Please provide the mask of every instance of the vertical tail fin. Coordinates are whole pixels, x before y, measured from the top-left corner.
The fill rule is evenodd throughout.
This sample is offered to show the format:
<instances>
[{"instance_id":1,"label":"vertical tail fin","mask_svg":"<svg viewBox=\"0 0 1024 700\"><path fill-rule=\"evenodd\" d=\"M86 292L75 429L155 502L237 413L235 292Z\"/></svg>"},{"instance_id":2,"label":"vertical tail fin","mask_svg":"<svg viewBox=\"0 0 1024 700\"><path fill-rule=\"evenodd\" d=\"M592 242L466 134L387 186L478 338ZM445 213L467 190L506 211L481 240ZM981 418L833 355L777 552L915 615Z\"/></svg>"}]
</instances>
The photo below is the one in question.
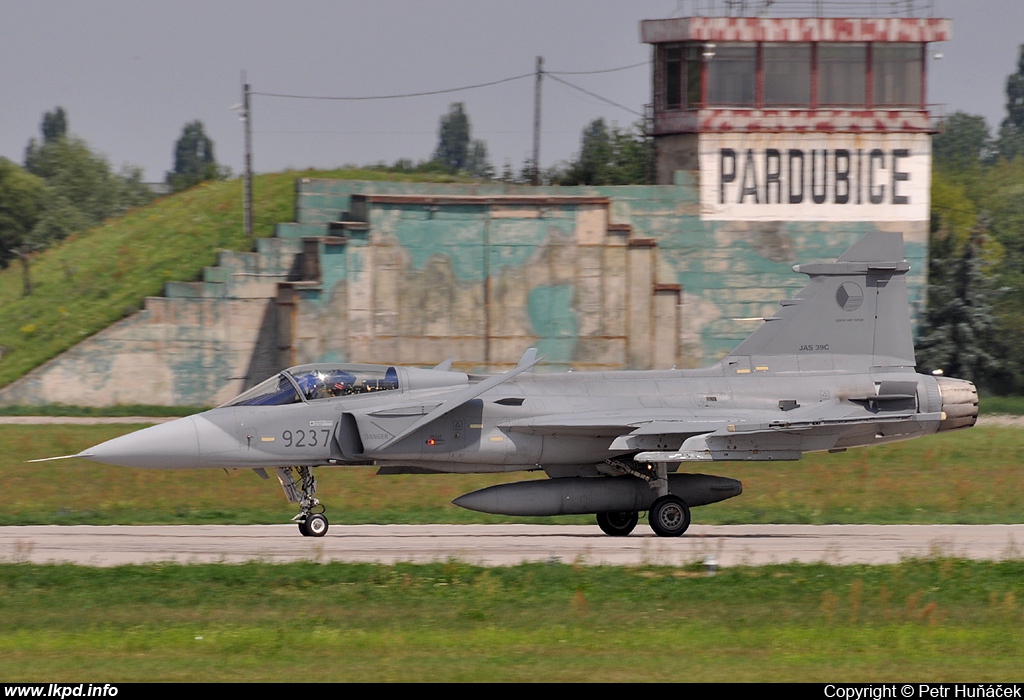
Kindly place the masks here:
<instances>
[{"instance_id":1,"label":"vertical tail fin","mask_svg":"<svg viewBox=\"0 0 1024 700\"><path fill-rule=\"evenodd\" d=\"M860 370L873 367L911 367L916 365L913 345L905 274L910 264L905 260L902 234L872 232L865 235L834 262L796 265L793 270L810 276L810 281L794 298L782 301L780 310L738 346L730 355L751 357L796 356L800 367L822 366L814 356L830 355L837 369Z\"/></svg>"}]
</instances>

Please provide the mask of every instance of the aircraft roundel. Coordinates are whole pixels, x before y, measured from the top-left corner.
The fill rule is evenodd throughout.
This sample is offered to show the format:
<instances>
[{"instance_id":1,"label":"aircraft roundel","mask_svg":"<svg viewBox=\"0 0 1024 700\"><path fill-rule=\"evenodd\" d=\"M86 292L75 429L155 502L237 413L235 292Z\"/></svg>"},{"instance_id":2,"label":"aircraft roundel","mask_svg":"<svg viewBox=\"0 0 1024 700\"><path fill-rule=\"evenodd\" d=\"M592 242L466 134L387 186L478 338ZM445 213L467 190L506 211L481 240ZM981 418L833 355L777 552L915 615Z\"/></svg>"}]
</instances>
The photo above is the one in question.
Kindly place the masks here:
<instances>
[{"instance_id":1,"label":"aircraft roundel","mask_svg":"<svg viewBox=\"0 0 1024 700\"><path fill-rule=\"evenodd\" d=\"M844 283L837 289L835 297L838 306L847 312L851 312L859 308L864 299L863 291L861 287L855 283L849 281Z\"/></svg>"}]
</instances>

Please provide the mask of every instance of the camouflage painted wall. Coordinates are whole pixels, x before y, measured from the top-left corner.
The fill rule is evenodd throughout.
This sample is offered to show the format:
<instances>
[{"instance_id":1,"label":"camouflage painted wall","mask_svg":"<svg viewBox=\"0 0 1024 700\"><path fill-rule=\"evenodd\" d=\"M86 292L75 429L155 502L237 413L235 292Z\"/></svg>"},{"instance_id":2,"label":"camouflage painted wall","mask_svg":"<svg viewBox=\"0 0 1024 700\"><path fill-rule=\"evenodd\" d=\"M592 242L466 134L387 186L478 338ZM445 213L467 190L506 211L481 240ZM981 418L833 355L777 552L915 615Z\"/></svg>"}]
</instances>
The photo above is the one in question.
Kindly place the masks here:
<instances>
[{"instance_id":1,"label":"camouflage painted wall","mask_svg":"<svg viewBox=\"0 0 1024 700\"><path fill-rule=\"evenodd\" d=\"M655 346L663 348L657 358L670 366L679 362L679 287L668 278L659 280L656 242L633 236L627 226L610 226L608 197L530 195L394 195L353 194L344 222L335 222L332 229L344 235L318 238L315 254L320 262L310 280L284 286L280 301L291 308L290 359L294 364L327 359L366 361L376 357L403 364L431 364L452 355L461 368L481 370L514 365L526 347L537 346L551 367L580 368L652 366Z\"/></svg>"},{"instance_id":2,"label":"camouflage painted wall","mask_svg":"<svg viewBox=\"0 0 1024 700\"><path fill-rule=\"evenodd\" d=\"M779 299L800 289L807 279L792 272L792 265L810 260L834 258L868 230L903 232L911 268L908 279L915 318L923 307L927 253L927 221L702 221L697 172L677 171L674 186L575 187L547 187L522 189L498 185L445 185L301 180L296 184L301 223L281 227L282 234L305 235L352 210L352 195L377 194L415 196L497 196L524 193L541 196L607 197L609 227L624 231L629 240L653 242L652 278L656 285L680 285L679 366L698 366L712 362L732 350L756 325L756 319L774 313ZM469 219L451 212L451 223L445 236L429 234L438 230L425 214L421 223L408 213L395 228L395 213L380 214L380 224L398 232L395 245L407 249L412 260L450 260L449 266L462 269L463 254L447 251L448 241L466 243L463 237L472 235L479 246L483 230L470 234ZM508 255L502 274L522 277L532 289L533 260L504 251L495 239L492 255ZM528 245L539 245L538 231L524 232L538 221L521 219L510 222ZM610 259L601 268L600 282L614 289L618 268ZM557 357L560 363L578 365L592 361L586 354ZM574 310L585 305L579 282L570 303ZM623 364L637 369L649 365L635 356ZM436 354L422 362L444 359ZM371 224L369 238L377 234ZM513 360L502 356L501 363Z\"/></svg>"},{"instance_id":3,"label":"camouflage painted wall","mask_svg":"<svg viewBox=\"0 0 1024 700\"><path fill-rule=\"evenodd\" d=\"M218 405L237 395L248 383L247 376L266 376L278 370L277 307L275 302L278 282L289 279L302 242L288 239L262 239L255 253L220 252L218 266L205 269L203 282L165 284L165 296L147 299L143 309L80 343L0 391L0 403L33 405L53 403L90 406L129 404L170 405Z\"/></svg>"},{"instance_id":4,"label":"camouflage painted wall","mask_svg":"<svg viewBox=\"0 0 1024 700\"><path fill-rule=\"evenodd\" d=\"M919 308L924 299L927 221L702 221L696 172L678 171L675 185L573 188L303 180L296 182L296 223L280 224L276 239L262 240L256 253L221 255L221 266L208 269L202 283L168 283L163 299L149 299L144 310L100 333L0 391L1 403L210 405L220 403L287 364L330 359L366 362L433 364L453 355L464 370L501 369L516 361L526 347L537 345L555 368L700 366L724 355L806 281L790 269L797 262L834 258L867 230L903 231L912 268L908 278L912 300Z\"/></svg>"}]
</instances>

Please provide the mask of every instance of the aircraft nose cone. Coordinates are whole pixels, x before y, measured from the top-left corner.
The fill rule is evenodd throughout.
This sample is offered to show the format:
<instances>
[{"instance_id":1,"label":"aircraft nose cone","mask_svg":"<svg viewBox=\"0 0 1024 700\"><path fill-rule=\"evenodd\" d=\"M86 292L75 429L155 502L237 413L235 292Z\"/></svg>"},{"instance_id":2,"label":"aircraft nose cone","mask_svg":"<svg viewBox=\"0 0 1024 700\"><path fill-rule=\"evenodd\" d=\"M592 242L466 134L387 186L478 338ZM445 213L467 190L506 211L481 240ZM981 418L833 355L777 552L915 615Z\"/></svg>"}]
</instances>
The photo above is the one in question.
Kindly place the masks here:
<instances>
[{"instance_id":1,"label":"aircraft nose cone","mask_svg":"<svg viewBox=\"0 0 1024 700\"><path fill-rule=\"evenodd\" d=\"M151 468L196 468L199 464L199 437L195 419L191 416L167 423L157 425L107 441L85 451L78 456L92 461L121 466Z\"/></svg>"}]
</instances>

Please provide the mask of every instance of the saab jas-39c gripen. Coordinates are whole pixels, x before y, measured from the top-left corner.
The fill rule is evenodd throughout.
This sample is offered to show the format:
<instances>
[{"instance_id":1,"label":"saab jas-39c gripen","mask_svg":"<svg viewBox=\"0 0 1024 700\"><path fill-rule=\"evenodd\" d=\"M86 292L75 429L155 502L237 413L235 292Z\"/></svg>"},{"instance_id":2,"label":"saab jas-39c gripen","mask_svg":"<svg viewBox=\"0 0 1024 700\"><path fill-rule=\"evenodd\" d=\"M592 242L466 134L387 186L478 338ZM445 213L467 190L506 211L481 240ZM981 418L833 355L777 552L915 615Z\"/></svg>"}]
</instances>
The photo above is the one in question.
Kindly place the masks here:
<instances>
[{"instance_id":1,"label":"saab jas-39c gripen","mask_svg":"<svg viewBox=\"0 0 1024 700\"><path fill-rule=\"evenodd\" d=\"M453 503L472 510L511 515L594 514L607 535L628 536L644 510L656 535L680 536L690 525L690 509L740 495L741 482L726 477L680 472L680 466L722 461L798 460L807 451L837 452L971 426L976 422L978 395L972 382L916 373L905 274L908 270L901 234L868 233L834 262L796 265L793 270L810 276L809 283L720 362L702 369L549 373L529 372L540 360L535 349L528 350L513 370L482 377L452 370L450 359L431 369L357 364L317 363L288 368L218 408L107 441L72 457L116 465L150 468L252 468L265 479L275 469L287 497L301 509L294 519L303 535L320 537L329 530L323 507L315 496L314 467L375 464L382 474L495 472L542 470L551 478L496 485L461 496Z\"/></svg>"}]
</instances>

